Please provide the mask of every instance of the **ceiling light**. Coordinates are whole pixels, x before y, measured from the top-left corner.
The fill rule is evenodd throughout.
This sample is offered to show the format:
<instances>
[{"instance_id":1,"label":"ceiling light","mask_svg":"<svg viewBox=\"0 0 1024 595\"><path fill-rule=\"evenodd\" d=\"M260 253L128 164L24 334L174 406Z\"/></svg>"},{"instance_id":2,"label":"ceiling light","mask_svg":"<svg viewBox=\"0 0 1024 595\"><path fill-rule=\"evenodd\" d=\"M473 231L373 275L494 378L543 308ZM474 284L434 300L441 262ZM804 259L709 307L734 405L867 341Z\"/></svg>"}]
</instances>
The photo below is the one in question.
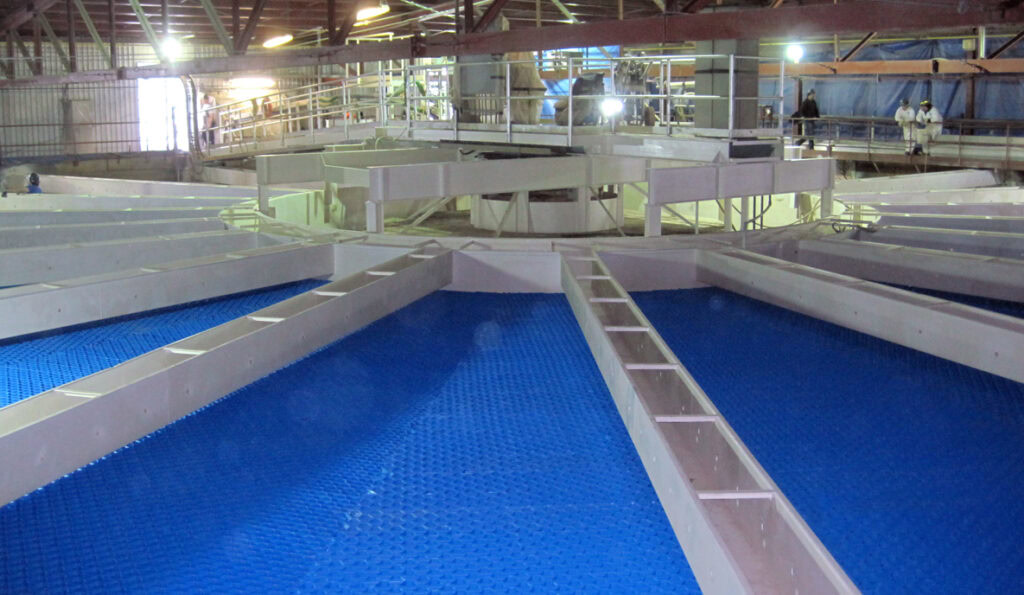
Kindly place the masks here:
<instances>
[{"instance_id":1,"label":"ceiling light","mask_svg":"<svg viewBox=\"0 0 1024 595\"><path fill-rule=\"evenodd\" d=\"M799 63L802 58L804 54L804 50L802 46L798 44L789 44L786 49L786 58L795 63Z\"/></svg>"},{"instance_id":2,"label":"ceiling light","mask_svg":"<svg viewBox=\"0 0 1024 595\"><path fill-rule=\"evenodd\" d=\"M381 0L380 4L371 4L359 9L356 14L356 21L364 21L384 14L390 12L390 7L386 0Z\"/></svg>"},{"instance_id":3,"label":"ceiling light","mask_svg":"<svg viewBox=\"0 0 1024 595\"><path fill-rule=\"evenodd\" d=\"M175 61L181 58L183 54L183 48L181 42L172 37L167 37L161 44L160 49L164 58L169 61Z\"/></svg>"},{"instance_id":4,"label":"ceiling light","mask_svg":"<svg viewBox=\"0 0 1024 595\"><path fill-rule=\"evenodd\" d=\"M293 35L289 34L284 34L278 36L272 37L266 40L262 44L264 48L273 48L281 46L287 44L293 40Z\"/></svg>"}]
</instances>

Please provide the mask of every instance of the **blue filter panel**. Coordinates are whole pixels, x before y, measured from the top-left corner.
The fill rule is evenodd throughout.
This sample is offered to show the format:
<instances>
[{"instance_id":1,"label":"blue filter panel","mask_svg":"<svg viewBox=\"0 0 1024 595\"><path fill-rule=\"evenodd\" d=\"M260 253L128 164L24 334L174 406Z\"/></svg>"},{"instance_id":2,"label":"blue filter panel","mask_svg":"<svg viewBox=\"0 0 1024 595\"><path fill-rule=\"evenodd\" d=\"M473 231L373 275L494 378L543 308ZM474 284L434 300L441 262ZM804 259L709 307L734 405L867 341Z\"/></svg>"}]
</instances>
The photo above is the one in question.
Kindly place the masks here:
<instances>
[{"instance_id":1,"label":"blue filter panel","mask_svg":"<svg viewBox=\"0 0 1024 595\"><path fill-rule=\"evenodd\" d=\"M168 344L248 314L321 285L325 281L309 280L153 312L79 327L61 332L53 332L22 339L0 341L0 407L4 406L110 367Z\"/></svg>"},{"instance_id":2,"label":"blue filter panel","mask_svg":"<svg viewBox=\"0 0 1024 595\"><path fill-rule=\"evenodd\" d=\"M1024 385L719 289L704 289L635 293L637 303L804 518L858 586L867 593L1024 593L1024 466L1019 462L1024 448Z\"/></svg>"},{"instance_id":3,"label":"blue filter panel","mask_svg":"<svg viewBox=\"0 0 1024 595\"><path fill-rule=\"evenodd\" d=\"M697 593L696 583L563 295L506 295L438 292L0 510L0 592L100 591L107 592L361 592L368 591Z\"/></svg>"}]
</instances>

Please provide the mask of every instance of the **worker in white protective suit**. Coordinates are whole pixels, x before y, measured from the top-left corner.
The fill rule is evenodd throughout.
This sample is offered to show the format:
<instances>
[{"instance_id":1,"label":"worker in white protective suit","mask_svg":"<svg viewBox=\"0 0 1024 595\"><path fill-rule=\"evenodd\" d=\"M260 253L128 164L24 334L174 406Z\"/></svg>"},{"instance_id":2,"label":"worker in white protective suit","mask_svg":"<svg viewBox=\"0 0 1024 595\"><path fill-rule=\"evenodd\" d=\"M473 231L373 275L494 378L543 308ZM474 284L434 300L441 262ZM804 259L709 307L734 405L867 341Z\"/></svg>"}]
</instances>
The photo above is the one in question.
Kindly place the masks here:
<instances>
[{"instance_id":1,"label":"worker in white protective suit","mask_svg":"<svg viewBox=\"0 0 1024 595\"><path fill-rule=\"evenodd\" d=\"M905 154L910 156L915 144L915 139L914 128L916 120L916 111L911 107L908 99L903 99L895 114L895 120L901 128L906 147Z\"/></svg>"},{"instance_id":2,"label":"worker in white protective suit","mask_svg":"<svg viewBox=\"0 0 1024 595\"><path fill-rule=\"evenodd\" d=\"M918 145L915 149L915 154L922 152L926 155L929 154L929 147L931 143L938 139L942 132L942 117L938 110L927 99L921 102L921 108L916 115L916 119L919 127L918 134Z\"/></svg>"}]
</instances>

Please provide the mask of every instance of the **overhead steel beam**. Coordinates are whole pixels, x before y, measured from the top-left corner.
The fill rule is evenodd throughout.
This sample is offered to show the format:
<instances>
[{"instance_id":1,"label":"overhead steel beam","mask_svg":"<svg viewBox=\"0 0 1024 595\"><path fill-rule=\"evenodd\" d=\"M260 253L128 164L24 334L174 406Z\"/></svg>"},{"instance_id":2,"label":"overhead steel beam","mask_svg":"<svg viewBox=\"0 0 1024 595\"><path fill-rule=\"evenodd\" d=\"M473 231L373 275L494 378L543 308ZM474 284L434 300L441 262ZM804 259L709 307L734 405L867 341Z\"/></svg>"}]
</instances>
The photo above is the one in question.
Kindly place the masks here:
<instances>
[{"instance_id":1,"label":"overhead steel beam","mask_svg":"<svg viewBox=\"0 0 1024 595\"><path fill-rule=\"evenodd\" d=\"M682 12L692 14L696 13L702 10L709 4L711 3L711 0L691 0L685 4L682 9Z\"/></svg>"},{"instance_id":2,"label":"overhead steel beam","mask_svg":"<svg viewBox=\"0 0 1024 595\"><path fill-rule=\"evenodd\" d=\"M200 0L210 22L218 39L228 55L232 55L235 51L235 45L224 26L216 9L211 0Z\"/></svg>"},{"instance_id":3,"label":"overhead steel beam","mask_svg":"<svg viewBox=\"0 0 1024 595\"><path fill-rule=\"evenodd\" d=\"M4 16L2 23L0 23L0 32L5 32L19 27L31 21L36 15L40 15L52 6L57 3L57 0L34 0L25 3Z\"/></svg>"},{"instance_id":4,"label":"overhead steel beam","mask_svg":"<svg viewBox=\"0 0 1024 595\"><path fill-rule=\"evenodd\" d=\"M464 5L463 9L464 17L464 32L471 32L475 30L474 9L473 0L464 0Z\"/></svg>"},{"instance_id":5,"label":"overhead steel beam","mask_svg":"<svg viewBox=\"0 0 1024 595\"><path fill-rule=\"evenodd\" d=\"M42 74L41 65L38 61L36 61L23 41L15 28L15 30L10 30L8 34L10 39L16 46L21 54L27 61L30 70L34 76L38 76Z\"/></svg>"},{"instance_id":6,"label":"overhead steel beam","mask_svg":"<svg viewBox=\"0 0 1024 595\"><path fill-rule=\"evenodd\" d=\"M117 29L115 26L115 21L114 0L107 0L107 14L108 22L109 44L109 55L112 69L116 69L118 66L116 41L117 37Z\"/></svg>"},{"instance_id":7,"label":"overhead steel beam","mask_svg":"<svg viewBox=\"0 0 1024 595\"><path fill-rule=\"evenodd\" d=\"M472 30L474 33L486 30L489 25L498 17L503 9L507 4L509 0L494 0L488 8L477 22Z\"/></svg>"},{"instance_id":8,"label":"overhead steel beam","mask_svg":"<svg viewBox=\"0 0 1024 595\"><path fill-rule=\"evenodd\" d=\"M1016 35L990 54L989 58L997 58L1012 48L1024 38L1024 31L1022 31Z\"/></svg>"},{"instance_id":9,"label":"overhead steel beam","mask_svg":"<svg viewBox=\"0 0 1024 595\"><path fill-rule=\"evenodd\" d=\"M78 69L75 23L74 12L72 9L72 0L67 0L65 4L65 11L67 23L66 29L69 60L69 70L75 73Z\"/></svg>"},{"instance_id":10,"label":"overhead steel beam","mask_svg":"<svg viewBox=\"0 0 1024 595\"><path fill-rule=\"evenodd\" d=\"M863 38L852 48L838 60L841 62L847 62L857 55L869 42L877 36L877 32L870 32Z\"/></svg>"},{"instance_id":11,"label":"overhead steel beam","mask_svg":"<svg viewBox=\"0 0 1024 595\"><path fill-rule=\"evenodd\" d=\"M800 37L825 34L870 31L880 32L911 29L929 30L1001 23L1024 23L1024 8L957 13L915 10L913 6L893 5L883 12L872 2L855 1L851 3L785 7L777 9L758 9L734 12L710 12L691 15L670 15L621 21L611 20L590 23L521 29L503 32L472 33L456 38L449 35L338 47L327 47L276 52L271 55L226 57L82 73L67 77L49 77L0 82L0 87L30 84L51 84L159 77L346 63L417 57L438 57L611 45L667 43L713 39L793 36ZM939 61L940 68L960 66L978 71L965 62Z\"/></svg>"},{"instance_id":12,"label":"overhead steel beam","mask_svg":"<svg viewBox=\"0 0 1024 595\"><path fill-rule=\"evenodd\" d=\"M110 54L99 34L86 8L81 0L73 0L74 3L91 37L96 45L99 51L111 68L115 67Z\"/></svg>"},{"instance_id":13,"label":"overhead steel beam","mask_svg":"<svg viewBox=\"0 0 1024 595\"><path fill-rule=\"evenodd\" d=\"M71 72L70 62L68 56L56 35L45 15L40 13L36 18L36 22L41 26L59 59L66 71Z\"/></svg>"},{"instance_id":14,"label":"overhead steel beam","mask_svg":"<svg viewBox=\"0 0 1024 595\"><path fill-rule=\"evenodd\" d=\"M329 41L330 45L339 46L344 44L356 22L356 9L353 7L343 21L341 25L330 39Z\"/></svg>"},{"instance_id":15,"label":"overhead steel beam","mask_svg":"<svg viewBox=\"0 0 1024 595\"><path fill-rule=\"evenodd\" d=\"M3 71L5 76L10 80L14 80L16 76L16 64L14 60L14 43L12 38L9 34L6 40L7 55L7 59L2 62Z\"/></svg>"},{"instance_id":16,"label":"overhead steel beam","mask_svg":"<svg viewBox=\"0 0 1024 595\"><path fill-rule=\"evenodd\" d=\"M131 6L147 39L153 48L155 53L162 62L168 62L164 54L158 37L155 30L149 20L141 5L139 0L130 0Z\"/></svg>"},{"instance_id":17,"label":"overhead steel beam","mask_svg":"<svg viewBox=\"0 0 1024 595\"><path fill-rule=\"evenodd\" d=\"M245 54L253 37L263 11L267 4L268 0L256 0L253 7L240 38L236 38L234 48L236 54L241 55Z\"/></svg>"}]
</instances>

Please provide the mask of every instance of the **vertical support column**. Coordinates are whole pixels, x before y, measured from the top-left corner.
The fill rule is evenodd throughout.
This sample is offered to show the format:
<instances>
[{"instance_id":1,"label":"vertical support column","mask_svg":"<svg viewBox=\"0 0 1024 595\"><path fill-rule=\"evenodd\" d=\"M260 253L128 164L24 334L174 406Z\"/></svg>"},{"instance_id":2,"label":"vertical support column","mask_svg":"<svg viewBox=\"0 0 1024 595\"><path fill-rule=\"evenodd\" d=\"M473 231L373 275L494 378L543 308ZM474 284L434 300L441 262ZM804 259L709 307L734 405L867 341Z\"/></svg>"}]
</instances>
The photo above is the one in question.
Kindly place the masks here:
<instances>
[{"instance_id":1,"label":"vertical support column","mask_svg":"<svg viewBox=\"0 0 1024 595\"><path fill-rule=\"evenodd\" d=\"M700 201L695 201L694 204L695 213L694 226L694 235L699 235L700 231Z\"/></svg>"},{"instance_id":2,"label":"vertical support column","mask_svg":"<svg viewBox=\"0 0 1024 595\"><path fill-rule=\"evenodd\" d=\"M733 223L733 207L732 198L722 199L723 225L723 230L726 232L730 232L735 230Z\"/></svg>"},{"instance_id":3,"label":"vertical support column","mask_svg":"<svg viewBox=\"0 0 1024 595\"><path fill-rule=\"evenodd\" d=\"M750 197L745 196L741 198L740 231L746 231L748 227L750 211Z\"/></svg>"},{"instance_id":4,"label":"vertical support column","mask_svg":"<svg viewBox=\"0 0 1024 595\"><path fill-rule=\"evenodd\" d=\"M646 237L654 237L661 236L662 232L661 217L661 205L651 204L649 198L645 207L645 224L644 231Z\"/></svg>"},{"instance_id":5,"label":"vertical support column","mask_svg":"<svg viewBox=\"0 0 1024 595\"><path fill-rule=\"evenodd\" d=\"M586 186L577 188L577 207L576 212L577 230L581 232L587 230L588 216L588 211L590 200L590 189Z\"/></svg>"},{"instance_id":6,"label":"vertical support column","mask_svg":"<svg viewBox=\"0 0 1024 595\"><path fill-rule=\"evenodd\" d=\"M371 200L365 202L366 208L366 228L369 233L382 233L384 228L383 203L379 203Z\"/></svg>"},{"instance_id":7,"label":"vertical support column","mask_svg":"<svg viewBox=\"0 0 1024 595\"><path fill-rule=\"evenodd\" d=\"M829 217L833 215L833 189L836 176L837 161L833 159L829 164L828 186L822 189L820 202L821 210L821 218Z\"/></svg>"},{"instance_id":8,"label":"vertical support column","mask_svg":"<svg viewBox=\"0 0 1024 595\"><path fill-rule=\"evenodd\" d=\"M270 215L269 196L269 187L263 184L258 184L258 210L262 213Z\"/></svg>"},{"instance_id":9,"label":"vertical support column","mask_svg":"<svg viewBox=\"0 0 1024 595\"><path fill-rule=\"evenodd\" d=\"M821 190L821 196L820 205L821 211L820 215L822 219L832 216L833 212L833 188L826 188Z\"/></svg>"}]
</instances>

